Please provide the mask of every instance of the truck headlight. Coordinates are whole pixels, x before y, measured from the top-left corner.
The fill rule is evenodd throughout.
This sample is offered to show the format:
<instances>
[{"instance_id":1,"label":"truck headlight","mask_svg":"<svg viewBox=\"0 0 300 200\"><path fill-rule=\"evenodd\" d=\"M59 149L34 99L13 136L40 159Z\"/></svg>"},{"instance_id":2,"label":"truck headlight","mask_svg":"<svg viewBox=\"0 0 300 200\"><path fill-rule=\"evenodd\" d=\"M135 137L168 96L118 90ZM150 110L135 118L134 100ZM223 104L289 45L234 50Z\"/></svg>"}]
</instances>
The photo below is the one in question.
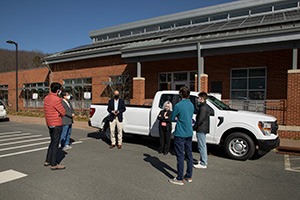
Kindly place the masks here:
<instances>
[{"instance_id":1,"label":"truck headlight","mask_svg":"<svg viewBox=\"0 0 300 200\"><path fill-rule=\"evenodd\" d=\"M258 126L264 135L269 136L271 135L271 123L269 122L260 122L259 121Z\"/></svg>"}]
</instances>

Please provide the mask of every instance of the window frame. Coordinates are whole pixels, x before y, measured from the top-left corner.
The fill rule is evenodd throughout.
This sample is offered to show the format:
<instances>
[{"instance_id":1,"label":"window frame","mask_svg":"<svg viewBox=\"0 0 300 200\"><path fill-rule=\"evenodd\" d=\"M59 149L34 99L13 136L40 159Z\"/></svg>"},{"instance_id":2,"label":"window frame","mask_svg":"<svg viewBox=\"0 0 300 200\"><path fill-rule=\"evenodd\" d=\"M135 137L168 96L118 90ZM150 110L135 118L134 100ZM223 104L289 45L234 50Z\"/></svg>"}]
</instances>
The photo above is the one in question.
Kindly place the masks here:
<instances>
[{"instance_id":1,"label":"window frame","mask_svg":"<svg viewBox=\"0 0 300 200\"><path fill-rule=\"evenodd\" d=\"M230 99L233 99L232 94L232 92L236 92L234 91L241 92L246 92L246 97L244 97L248 100L266 100L267 84L267 67L263 66L259 67L255 67L241 68L231 68L230 71ZM265 79L264 84L264 89L250 89L250 79L252 79L253 78L263 78ZM232 88L233 84L233 80L235 80L236 79L246 79L246 83L247 83L246 89L234 89ZM265 75L263 76L250 76L250 75L249 71L253 69L264 69L265 71ZM247 75L244 77L233 77L232 74L234 70L247 70ZM250 99L250 92L264 92L264 96L263 99Z\"/></svg>"}]
</instances>

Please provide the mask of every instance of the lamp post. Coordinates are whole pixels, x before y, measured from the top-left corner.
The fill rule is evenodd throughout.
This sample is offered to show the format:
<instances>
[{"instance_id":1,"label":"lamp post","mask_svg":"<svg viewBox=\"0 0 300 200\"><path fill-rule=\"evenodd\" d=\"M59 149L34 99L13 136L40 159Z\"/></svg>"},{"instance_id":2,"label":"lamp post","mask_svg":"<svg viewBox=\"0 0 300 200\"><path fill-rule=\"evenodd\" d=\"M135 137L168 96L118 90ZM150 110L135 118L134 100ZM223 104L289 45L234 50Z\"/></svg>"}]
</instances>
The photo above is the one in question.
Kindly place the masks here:
<instances>
[{"instance_id":1,"label":"lamp post","mask_svg":"<svg viewBox=\"0 0 300 200\"><path fill-rule=\"evenodd\" d=\"M17 43L13 41L10 40L5 42L9 44L14 44L16 47L16 110L18 113L18 43Z\"/></svg>"}]
</instances>

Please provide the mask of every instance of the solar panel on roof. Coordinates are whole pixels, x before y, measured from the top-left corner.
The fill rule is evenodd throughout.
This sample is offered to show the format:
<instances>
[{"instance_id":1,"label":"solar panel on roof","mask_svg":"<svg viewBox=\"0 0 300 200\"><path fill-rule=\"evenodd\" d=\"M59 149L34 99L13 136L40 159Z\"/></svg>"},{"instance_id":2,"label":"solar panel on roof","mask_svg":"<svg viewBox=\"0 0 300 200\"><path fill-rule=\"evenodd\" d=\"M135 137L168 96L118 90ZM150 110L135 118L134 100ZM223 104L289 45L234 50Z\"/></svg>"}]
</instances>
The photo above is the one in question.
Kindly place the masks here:
<instances>
[{"instance_id":1,"label":"solar panel on roof","mask_svg":"<svg viewBox=\"0 0 300 200\"><path fill-rule=\"evenodd\" d=\"M286 20L290 20L299 19L300 17L300 12L297 10L293 10L295 11L290 11L284 12L284 13Z\"/></svg>"},{"instance_id":2,"label":"solar panel on roof","mask_svg":"<svg viewBox=\"0 0 300 200\"><path fill-rule=\"evenodd\" d=\"M260 24L264 16L258 16L254 17L249 17L241 26L245 27L246 26L256 25Z\"/></svg>"},{"instance_id":3,"label":"solar panel on roof","mask_svg":"<svg viewBox=\"0 0 300 200\"><path fill-rule=\"evenodd\" d=\"M220 22L213 24L207 28L205 29L203 29L202 33L203 31L207 32L205 31L217 30L229 22L227 21L222 21L224 22Z\"/></svg>"},{"instance_id":4,"label":"solar panel on roof","mask_svg":"<svg viewBox=\"0 0 300 200\"><path fill-rule=\"evenodd\" d=\"M221 30L226 29L232 28L236 28L240 26L239 25L245 21L247 19L245 18L241 19L233 20L230 21L225 25L221 28Z\"/></svg>"},{"instance_id":5,"label":"solar panel on roof","mask_svg":"<svg viewBox=\"0 0 300 200\"><path fill-rule=\"evenodd\" d=\"M266 15L264 18L262 23L269 23L273 22L282 21L284 20L284 16L283 13L276 13L274 14Z\"/></svg>"}]
</instances>

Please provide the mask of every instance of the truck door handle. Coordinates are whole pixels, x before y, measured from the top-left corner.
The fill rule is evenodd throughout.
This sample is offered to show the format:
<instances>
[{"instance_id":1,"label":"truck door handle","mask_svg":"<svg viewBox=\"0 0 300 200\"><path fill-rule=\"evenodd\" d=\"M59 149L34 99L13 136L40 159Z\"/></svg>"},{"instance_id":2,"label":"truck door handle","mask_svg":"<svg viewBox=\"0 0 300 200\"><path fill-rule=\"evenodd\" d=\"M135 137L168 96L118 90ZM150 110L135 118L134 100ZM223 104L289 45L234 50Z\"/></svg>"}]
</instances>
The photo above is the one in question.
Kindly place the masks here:
<instances>
[{"instance_id":1,"label":"truck door handle","mask_svg":"<svg viewBox=\"0 0 300 200\"><path fill-rule=\"evenodd\" d=\"M219 127L224 121L224 117L218 117L219 121L218 125L216 126Z\"/></svg>"}]
</instances>

